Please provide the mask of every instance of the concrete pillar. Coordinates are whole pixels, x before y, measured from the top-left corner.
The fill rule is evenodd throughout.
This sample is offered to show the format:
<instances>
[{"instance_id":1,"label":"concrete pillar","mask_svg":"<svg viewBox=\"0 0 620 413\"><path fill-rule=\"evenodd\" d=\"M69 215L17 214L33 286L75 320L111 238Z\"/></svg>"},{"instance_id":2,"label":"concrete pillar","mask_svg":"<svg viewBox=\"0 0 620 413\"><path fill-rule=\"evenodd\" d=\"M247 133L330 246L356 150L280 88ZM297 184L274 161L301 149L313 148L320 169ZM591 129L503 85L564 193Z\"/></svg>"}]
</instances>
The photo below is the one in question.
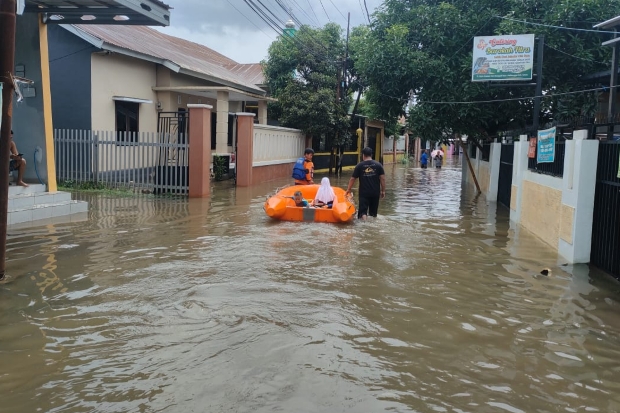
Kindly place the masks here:
<instances>
[{"instance_id":1,"label":"concrete pillar","mask_svg":"<svg viewBox=\"0 0 620 413\"><path fill-rule=\"evenodd\" d=\"M566 141L560 226L560 238L558 242L558 250L561 256L565 258L569 264L582 263L588 263L590 259L594 203L596 183L596 168L591 166L597 165L599 140L587 140L587 131L574 131L574 137L572 141Z\"/></svg>"},{"instance_id":2,"label":"concrete pillar","mask_svg":"<svg viewBox=\"0 0 620 413\"><path fill-rule=\"evenodd\" d=\"M254 125L254 114L250 113L237 113L237 157L236 161L237 181L237 186L242 187L247 187L252 185L253 151Z\"/></svg>"},{"instance_id":3,"label":"concrete pillar","mask_svg":"<svg viewBox=\"0 0 620 413\"><path fill-rule=\"evenodd\" d=\"M516 223L520 223L522 197L523 181L525 173L528 169L528 150L529 144L527 139L527 135L520 135L520 140L514 143L513 172L511 194L510 216L510 220Z\"/></svg>"},{"instance_id":4,"label":"concrete pillar","mask_svg":"<svg viewBox=\"0 0 620 413\"><path fill-rule=\"evenodd\" d=\"M258 105L258 123L260 124L267 125L268 113L268 102L264 100L259 100Z\"/></svg>"},{"instance_id":5,"label":"concrete pillar","mask_svg":"<svg viewBox=\"0 0 620 413\"><path fill-rule=\"evenodd\" d=\"M217 104L216 143L215 155L223 155L228 153L228 125L229 103L229 93L224 91L217 91Z\"/></svg>"},{"instance_id":6,"label":"concrete pillar","mask_svg":"<svg viewBox=\"0 0 620 413\"><path fill-rule=\"evenodd\" d=\"M491 145L489 157L490 178L488 191L486 196L488 201L497 202L499 179L501 157L502 143L492 143Z\"/></svg>"},{"instance_id":7,"label":"concrete pillar","mask_svg":"<svg viewBox=\"0 0 620 413\"><path fill-rule=\"evenodd\" d=\"M211 154L211 118L212 106L204 104L188 104L189 114L189 197L196 198L205 197L210 194L210 176Z\"/></svg>"}]
</instances>

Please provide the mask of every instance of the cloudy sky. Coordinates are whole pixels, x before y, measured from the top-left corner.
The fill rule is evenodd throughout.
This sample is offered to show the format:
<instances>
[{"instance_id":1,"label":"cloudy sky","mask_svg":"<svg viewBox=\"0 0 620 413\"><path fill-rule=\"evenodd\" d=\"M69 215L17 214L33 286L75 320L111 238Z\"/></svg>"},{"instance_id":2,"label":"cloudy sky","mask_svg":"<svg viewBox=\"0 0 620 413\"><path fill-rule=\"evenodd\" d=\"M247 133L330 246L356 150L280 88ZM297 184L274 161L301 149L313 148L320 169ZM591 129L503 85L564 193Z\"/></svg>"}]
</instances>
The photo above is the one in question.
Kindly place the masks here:
<instances>
[{"instance_id":1,"label":"cloudy sky","mask_svg":"<svg viewBox=\"0 0 620 413\"><path fill-rule=\"evenodd\" d=\"M170 27L158 29L171 35L205 45L240 63L257 63L266 57L269 44L274 41L278 33L266 23L242 0L162 0L172 7ZM331 21L340 24L345 30L347 12L351 12L351 27L367 23L364 1L370 14L381 4L383 0L261 0L262 4L277 14L283 22L289 19L279 3L292 10L292 14L304 24L309 24L316 27L321 26ZM253 0L257 5L259 0Z\"/></svg>"}]
</instances>

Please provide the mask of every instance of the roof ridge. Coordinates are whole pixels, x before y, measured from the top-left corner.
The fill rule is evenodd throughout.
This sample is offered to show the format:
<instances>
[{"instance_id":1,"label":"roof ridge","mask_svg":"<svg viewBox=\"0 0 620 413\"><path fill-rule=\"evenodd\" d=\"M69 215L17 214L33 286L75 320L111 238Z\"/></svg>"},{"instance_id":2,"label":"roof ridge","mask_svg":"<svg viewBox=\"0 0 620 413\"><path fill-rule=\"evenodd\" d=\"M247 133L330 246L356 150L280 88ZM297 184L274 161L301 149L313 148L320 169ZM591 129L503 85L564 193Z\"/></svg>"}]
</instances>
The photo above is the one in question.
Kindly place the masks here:
<instances>
[{"instance_id":1,"label":"roof ridge","mask_svg":"<svg viewBox=\"0 0 620 413\"><path fill-rule=\"evenodd\" d=\"M241 64L212 49L207 46L174 36L146 26L126 26L80 25L76 24L70 26L80 32L97 39L104 44L139 54L170 62L182 68L193 72L206 74L242 86L260 90L258 84L263 83L261 78L262 70L244 70L258 64Z\"/></svg>"}]
</instances>

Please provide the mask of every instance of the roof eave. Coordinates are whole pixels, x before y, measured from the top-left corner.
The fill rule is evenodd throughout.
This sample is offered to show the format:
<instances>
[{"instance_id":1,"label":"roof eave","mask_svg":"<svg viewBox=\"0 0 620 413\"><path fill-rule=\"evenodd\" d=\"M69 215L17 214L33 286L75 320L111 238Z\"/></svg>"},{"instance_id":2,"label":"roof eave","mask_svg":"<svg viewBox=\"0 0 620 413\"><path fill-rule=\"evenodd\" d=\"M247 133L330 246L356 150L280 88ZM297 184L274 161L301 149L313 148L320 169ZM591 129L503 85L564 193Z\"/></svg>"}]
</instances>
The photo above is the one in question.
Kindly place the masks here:
<instances>
[{"instance_id":1,"label":"roof eave","mask_svg":"<svg viewBox=\"0 0 620 413\"><path fill-rule=\"evenodd\" d=\"M620 16L616 16L616 17L595 25L592 27L599 29L606 29L615 27L620 26Z\"/></svg>"},{"instance_id":2,"label":"roof eave","mask_svg":"<svg viewBox=\"0 0 620 413\"><path fill-rule=\"evenodd\" d=\"M262 96L266 96L267 92L259 88L252 88L233 82L213 76L187 69L181 67L179 73L188 75L190 76L220 84L251 93Z\"/></svg>"}]
</instances>

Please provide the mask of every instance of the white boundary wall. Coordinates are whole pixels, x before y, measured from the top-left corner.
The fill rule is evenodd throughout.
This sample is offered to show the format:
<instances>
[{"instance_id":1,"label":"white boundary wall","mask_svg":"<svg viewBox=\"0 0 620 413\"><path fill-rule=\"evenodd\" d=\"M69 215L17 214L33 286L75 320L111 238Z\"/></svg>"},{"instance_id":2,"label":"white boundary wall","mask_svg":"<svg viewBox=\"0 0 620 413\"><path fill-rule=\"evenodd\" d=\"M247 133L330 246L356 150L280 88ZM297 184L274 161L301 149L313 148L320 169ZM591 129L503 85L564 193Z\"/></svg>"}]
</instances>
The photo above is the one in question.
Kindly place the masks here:
<instances>
[{"instance_id":1,"label":"white boundary wall","mask_svg":"<svg viewBox=\"0 0 620 413\"><path fill-rule=\"evenodd\" d=\"M297 158L302 157L305 149L305 138L301 130L258 124L254 124L253 151L253 167L271 165L290 163L295 162Z\"/></svg>"}]
</instances>

